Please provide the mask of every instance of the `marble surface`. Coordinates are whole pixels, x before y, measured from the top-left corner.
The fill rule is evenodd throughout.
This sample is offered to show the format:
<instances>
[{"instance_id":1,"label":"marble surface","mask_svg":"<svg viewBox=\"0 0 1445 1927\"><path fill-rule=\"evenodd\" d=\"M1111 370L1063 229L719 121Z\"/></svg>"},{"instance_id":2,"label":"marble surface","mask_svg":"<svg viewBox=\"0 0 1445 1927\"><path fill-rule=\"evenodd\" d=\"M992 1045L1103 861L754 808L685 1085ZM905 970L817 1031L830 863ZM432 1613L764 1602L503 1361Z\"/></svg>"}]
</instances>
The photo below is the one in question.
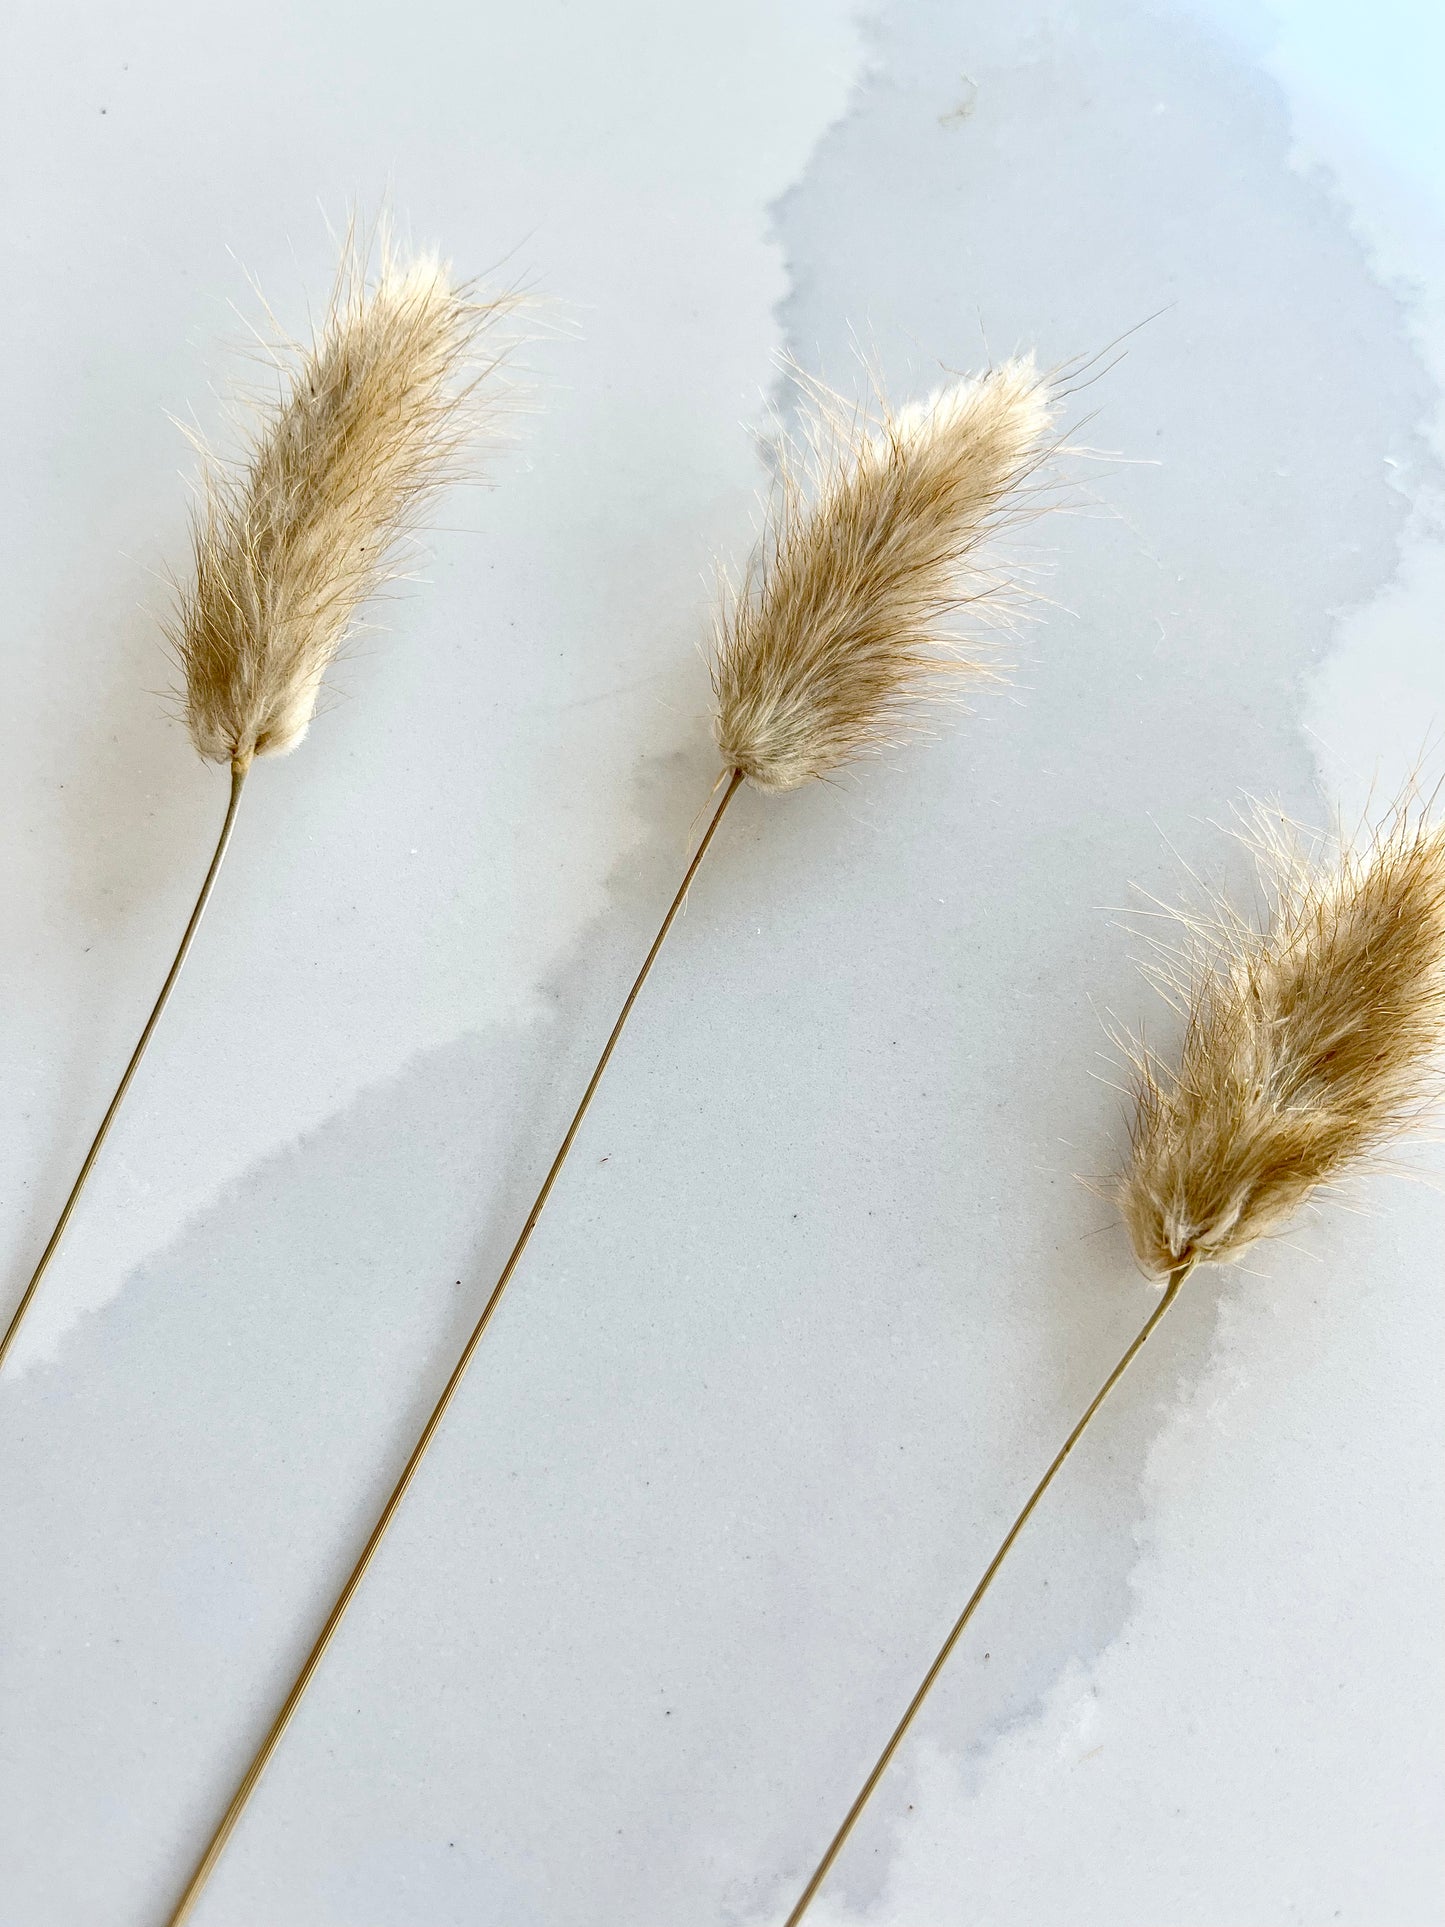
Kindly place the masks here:
<instances>
[{"instance_id":1,"label":"marble surface","mask_svg":"<svg viewBox=\"0 0 1445 1927\"><path fill-rule=\"evenodd\" d=\"M63 0L17 14L6 82L3 808L2 1275L18 1294L171 952L225 799L168 711L157 619L184 553L189 455L167 411L216 430L255 283L296 328L329 278L328 220L381 197L465 268L529 281L551 304L525 359L534 404L490 491L448 501L424 575L350 655L304 748L255 776L210 922L0 1393L0 1920L7 1927L134 1927L162 1920L350 1563L484 1297L676 877L713 778L703 662L714 560L740 557L755 525L779 351L855 390L862 342L899 397L1019 346L1057 362L1138 332L1087 397L1074 510L1033 528L1014 554L1040 581L1013 684L947 737L800 796L736 804L516 1282L387 1546L197 1914L201 1927L766 1927L779 1921L1004 1525L1150 1301L1092 1177L1117 1157L1123 1119L1105 1023L1169 1025L1137 974L1129 904L1241 871L1224 826L1244 790L1318 823L1441 764L1441 231L1445 174L1423 5L884 0L497 6L259 1L244 12ZM1025 1538L815 1909L819 1927L1438 1927L1445 1921L1440 1151L1427 1143L1310 1220L1246 1271L1198 1279Z\"/></svg>"}]
</instances>

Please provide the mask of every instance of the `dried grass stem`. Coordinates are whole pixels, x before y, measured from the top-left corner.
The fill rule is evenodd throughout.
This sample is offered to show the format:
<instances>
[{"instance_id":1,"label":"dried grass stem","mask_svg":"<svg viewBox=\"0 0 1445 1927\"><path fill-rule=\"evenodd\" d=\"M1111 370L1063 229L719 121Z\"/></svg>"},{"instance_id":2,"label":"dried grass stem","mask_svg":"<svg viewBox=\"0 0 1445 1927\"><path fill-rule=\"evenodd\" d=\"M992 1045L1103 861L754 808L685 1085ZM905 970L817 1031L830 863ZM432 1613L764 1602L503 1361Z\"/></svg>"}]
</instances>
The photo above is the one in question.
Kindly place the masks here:
<instances>
[{"instance_id":1,"label":"dried grass stem","mask_svg":"<svg viewBox=\"0 0 1445 1927\"><path fill-rule=\"evenodd\" d=\"M573 1146L620 1037L743 777L733 771L604 1045L580 1101L519 1234L459 1358L363 1548L275 1719L252 1759L169 1920L168 1927L184 1927L264 1773L390 1527L453 1400L512 1279Z\"/></svg>"},{"instance_id":2,"label":"dried grass stem","mask_svg":"<svg viewBox=\"0 0 1445 1927\"><path fill-rule=\"evenodd\" d=\"M969 1600L955 1622L788 1917L784 1927L797 1927L827 1876L862 1813L1008 1555L1054 1479L1084 1435L1085 1431L1173 1304L1191 1267L1185 1264L1171 1275L1159 1300L1083 1414L1013 1522Z\"/></svg>"},{"instance_id":3,"label":"dried grass stem","mask_svg":"<svg viewBox=\"0 0 1445 1927\"><path fill-rule=\"evenodd\" d=\"M232 767L229 801L214 853L180 943L157 998L117 1088L94 1137L49 1240L0 1341L0 1366L1 1370L50 1263L59 1246L111 1128L177 982L209 902L234 829L247 767L239 763Z\"/></svg>"}]
</instances>

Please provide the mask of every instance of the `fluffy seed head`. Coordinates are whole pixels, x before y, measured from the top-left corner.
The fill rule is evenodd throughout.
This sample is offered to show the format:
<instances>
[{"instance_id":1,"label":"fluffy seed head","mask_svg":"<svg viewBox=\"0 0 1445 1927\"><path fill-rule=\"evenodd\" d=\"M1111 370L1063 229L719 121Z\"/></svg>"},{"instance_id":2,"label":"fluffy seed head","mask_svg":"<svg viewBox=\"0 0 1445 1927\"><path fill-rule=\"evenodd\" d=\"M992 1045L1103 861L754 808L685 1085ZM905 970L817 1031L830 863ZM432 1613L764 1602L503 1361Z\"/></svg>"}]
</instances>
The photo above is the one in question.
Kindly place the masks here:
<instances>
[{"instance_id":1,"label":"fluffy seed head","mask_svg":"<svg viewBox=\"0 0 1445 1927\"><path fill-rule=\"evenodd\" d=\"M460 449L479 412L478 389L497 361L476 366L477 337L514 301L476 302L432 256L398 264L384 242L380 270L369 282L362 250L348 241L328 312L310 343L281 355L281 393L259 411L242 458L232 466L207 456L200 506L193 520L194 581L181 597L168 633L185 675L185 721L200 755L246 767L254 756L285 753L302 739L312 715L322 681L360 606L394 571L399 542L457 466Z\"/></svg>"},{"instance_id":2,"label":"fluffy seed head","mask_svg":"<svg viewBox=\"0 0 1445 1927\"><path fill-rule=\"evenodd\" d=\"M1232 1260L1257 1239L1282 1227L1310 1195L1415 1120L1434 1090L1445 1017L1445 833L1402 804L1381 831L1327 866L1311 862L1294 839L1256 833L1270 915L1262 930L1220 905L1206 926L1191 926L1174 982L1186 1020L1178 1067L1167 1068L1148 1051L1136 1050L1131 1156L1118 1182L1118 1199L1140 1266L1159 1277L1191 1262Z\"/></svg>"},{"instance_id":3,"label":"fluffy seed head","mask_svg":"<svg viewBox=\"0 0 1445 1927\"><path fill-rule=\"evenodd\" d=\"M714 651L715 732L724 760L766 790L787 790L917 731L922 701L941 692L944 677L986 673L940 632L939 623L962 604L999 600L1005 590L977 567L981 540L1019 512L1022 487L1046 454L1053 410L1047 385L1027 359L944 389L927 402L875 420L850 411L814 384L803 458L784 456L775 512L745 579L722 620Z\"/></svg>"}]
</instances>

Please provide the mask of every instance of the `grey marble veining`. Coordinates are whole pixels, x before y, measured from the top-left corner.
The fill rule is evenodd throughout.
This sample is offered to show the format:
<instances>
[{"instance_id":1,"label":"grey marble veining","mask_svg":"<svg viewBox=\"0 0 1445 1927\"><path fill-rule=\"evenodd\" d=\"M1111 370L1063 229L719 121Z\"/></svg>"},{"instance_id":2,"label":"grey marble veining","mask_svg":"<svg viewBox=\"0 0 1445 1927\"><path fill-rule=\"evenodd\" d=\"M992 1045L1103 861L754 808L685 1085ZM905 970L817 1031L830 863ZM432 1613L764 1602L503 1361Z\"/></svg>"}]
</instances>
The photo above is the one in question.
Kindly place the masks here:
<instances>
[{"instance_id":1,"label":"grey marble veining","mask_svg":"<svg viewBox=\"0 0 1445 1927\"><path fill-rule=\"evenodd\" d=\"M1079 1180L1108 1172L1123 1120L1101 1019L1169 1025L1138 979L1119 909L1242 869L1219 825L1243 788L1321 818L1306 716L1348 610L1391 585L1435 395L1396 293L1380 283L1332 187L1293 168L1285 98L1236 46L1182 10L1122 0L975 10L893 0L856 41L842 10L817 2L778 24L766 9L419 10L402 49L382 8L349 14L337 91L327 9L265 17L288 69L165 6L127 35L86 8L27 26L36 67L57 90L67 22L88 32L66 112L133 98L118 152L71 140L72 193L116 167L132 193L162 172L156 128L201 140L195 175L134 206L118 326L70 322L106 405L22 428L51 458L21 528L102 518L77 584L52 532L20 567L19 655L53 647L63 702L40 703L47 782L19 739L9 772L26 904L6 1162L24 1204L10 1257L17 1276L172 925L212 793L137 693L156 670L143 620L85 634L121 591L115 547L179 529L159 401L198 391L225 282L211 248L183 357L160 347L214 204L249 248L304 184L334 198L390 165L421 231L527 243L576 313L531 352L541 406L522 452L342 679L344 697L258 795L170 1028L0 1413L5 1653L0 1920L22 1927L161 1920L323 1615L485 1295L677 876L713 777L702 663L710 551L739 552L766 466L748 436L777 346L851 390L858 334L900 396L1018 345L1063 362L1157 314L1074 409L1097 448L1075 507L1016 538L1041 587L1013 682L942 737L814 793L735 804L514 1286L386 1548L197 1915L203 1927L724 1927L778 1920L1015 1506L1149 1302L1106 1205ZM1192 1291L1001 1582L818 1908L819 1927L1121 1927L1437 1923L1445 1886L1426 1820L1445 1756L1425 1629L1440 1573L1418 1525L1438 1503L1438 1196L1371 1183L1365 1217L1329 1208L1250 1272ZM10 216L38 271L63 274L88 218L40 188Z\"/></svg>"}]
</instances>

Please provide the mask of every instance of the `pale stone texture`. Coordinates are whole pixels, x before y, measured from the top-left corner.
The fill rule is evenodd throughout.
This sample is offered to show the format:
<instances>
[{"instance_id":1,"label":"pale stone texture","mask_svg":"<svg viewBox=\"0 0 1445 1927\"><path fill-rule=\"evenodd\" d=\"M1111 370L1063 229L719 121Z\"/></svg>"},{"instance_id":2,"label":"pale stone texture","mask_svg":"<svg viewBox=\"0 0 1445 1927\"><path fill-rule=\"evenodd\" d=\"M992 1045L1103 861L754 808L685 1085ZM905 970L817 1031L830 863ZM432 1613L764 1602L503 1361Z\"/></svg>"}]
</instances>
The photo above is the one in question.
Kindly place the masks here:
<instances>
[{"instance_id":1,"label":"pale stone texture","mask_svg":"<svg viewBox=\"0 0 1445 1927\"><path fill-rule=\"evenodd\" d=\"M1122 1123L1102 1017L1166 1028L1113 911L1196 870L1239 875L1218 825L1243 787L1317 821L1344 772L1407 762L1439 705L1439 628L1388 617L1403 542L1429 575L1433 353L1343 197L1296 164L1288 94L1236 26L1164 4L889 4L860 42L843 5L261 6L244 23L166 0L136 17L78 3L24 16L7 128L11 434L3 474L12 696L1 759L12 1020L4 1037L5 1272L17 1291L174 940L223 797L157 707L156 564L183 565L182 449L161 411L193 406L208 428L239 256L295 325L327 272L326 210L380 191L463 264L537 276L560 306L530 355L541 407L490 494L457 501L427 573L336 679L342 695L292 760L260 773L195 960L0 1401L4 1741L0 1921L20 1927L159 1921L271 1714L475 1315L675 878L713 776L702 665L711 555L742 553L766 469L752 438L777 347L852 388L851 328L903 397L992 350L1089 355L1149 316L1123 363L1075 401L1084 439L1126 459L1083 468L1091 503L1021 538L1045 573L1012 696L836 788L736 804L515 1285L403 1516L197 1916L202 1927L736 1927L778 1920L1017 1503L1149 1303L1106 1206L1076 1180L1109 1169ZM1381 1180L1358 1217L1330 1207L1246 1274L1198 1279L1022 1546L818 1908L837 1927L1440 1927L1441 1199ZM1356 645L1370 622L1391 641L1390 700Z\"/></svg>"}]
</instances>

